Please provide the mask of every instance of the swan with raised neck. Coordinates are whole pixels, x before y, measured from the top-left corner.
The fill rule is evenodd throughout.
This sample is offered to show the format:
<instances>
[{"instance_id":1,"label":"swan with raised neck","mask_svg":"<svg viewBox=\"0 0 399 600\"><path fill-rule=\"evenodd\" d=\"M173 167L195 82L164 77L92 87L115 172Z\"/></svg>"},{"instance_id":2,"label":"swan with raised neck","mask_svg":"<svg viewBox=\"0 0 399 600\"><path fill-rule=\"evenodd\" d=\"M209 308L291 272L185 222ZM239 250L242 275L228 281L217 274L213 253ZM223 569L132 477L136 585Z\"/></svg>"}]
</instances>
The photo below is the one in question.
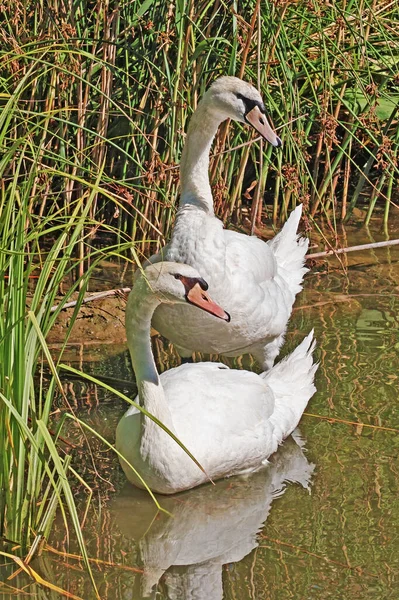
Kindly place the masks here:
<instances>
[{"instance_id":1,"label":"swan with raised neck","mask_svg":"<svg viewBox=\"0 0 399 600\"><path fill-rule=\"evenodd\" d=\"M282 344L296 294L301 290L303 277L307 270L304 265L308 242L307 238L299 238L297 231L302 209L299 205L291 214L280 233L266 243L255 237L224 229L222 223L214 214L212 197L208 174L209 149L218 124L228 118L248 123L277 147L282 143L267 123L261 96L253 86L235 77L221 77L213 83L200 102L191 120L182 158L181 173L182 194L170 241L158 254L150 257L149 262L154 263L164 260L188 264L197 269L207 281L212 298L232 315L232 322L228 326L222 321L216 321L208 315L189 306L177 305L160 305L154 313L153 326L164 336L173 342L182 356L189 357L193 351L236 357L251 352L264 370L271 368Z\"/></svg>"},{"instance_id":2,"label":"swan with raised neck","mask_svg":"<svg viewBox=\"0 0 399 600\"><path fill-rule=\"evenodd\" d=\"M221 122L229 118L240 122L249 124L274 146L280 147L282 142L269 125L261 95L253 86L235 77L225 76L219 78L212 84L199 103L197 108L191 118L180 165L181 193L180 206L191 205L197 206L213 215L213 199L208 175L209 167L209 154L214 137Z\"/></svg>"},{"instance_id":3,"label":"swan with raised neck","mask_svg":"<svg viewBox=\"0 0 399 600\"><path fill-rule=\"evenodd\" d=\"M188 265L164 262L148 266L137 280L129 297L126 312L126 328L128 344L137 381L139 405L168 428L186 447L204 468L203 472L169 434L150 418L133 406L127 411L118 424L116 435L116 448L137 471L153 491L168 494L192 488L213 479L258 470L296 426L309 399L315 390L313 383L315 368L312 358L312 333L307 337L290 356L266 374L260 375L247 371L231 370L221 364L208 362L184 365L158 374L151 349L150 332L152 313L160 303L191 303L199 309L227 322L231 317L206 294L206 284L197 271ZM123 459L121 463L129 481L142 488L142 482Z\"/></svg>"}]
</instances>

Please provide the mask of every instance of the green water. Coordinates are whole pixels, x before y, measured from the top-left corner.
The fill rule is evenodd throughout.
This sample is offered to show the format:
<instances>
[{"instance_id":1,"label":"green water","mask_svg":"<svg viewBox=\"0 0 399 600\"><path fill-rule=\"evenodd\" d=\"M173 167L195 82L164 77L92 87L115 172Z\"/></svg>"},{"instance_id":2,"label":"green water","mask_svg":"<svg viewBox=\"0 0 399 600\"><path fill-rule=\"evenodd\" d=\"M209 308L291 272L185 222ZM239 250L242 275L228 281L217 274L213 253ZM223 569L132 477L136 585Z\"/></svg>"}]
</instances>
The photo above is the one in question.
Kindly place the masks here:
<instances>
[{"instance_id":1,"label":"green water","mask_svg":"<svg viewBox=\"0 0 399 600\"><path fill-rule=\"evenodd\" d=\"M273 458L268 469L249 478L227 480L161 501L175 518L159 515L148 497L125 483L116 459L95 440L91 441L93 460L85 448L75 453L74 464L94 489L94 499L84 528L90 556L105 561L92 566L103 600L138 600L146 598L178 600L317 599L397 599L399 595L399 496L398 491L399 415L398 411L399 317L399 248L353 254L343 259L343 267L335 260L316 265L308 276L292 317L284 353L292 349L313 326L318 344L316 357L320 364L316 379L317 390L300 424L295 440L288 440ZM80 418L85 419L112 440L116 424L125 407L122 402L91 386L75 383L65 385L69 400ZM81 562L46 551L33 565L47 579L85 600L95 598ZM102 363L84 364L85 370L126 379L131 378L127 356L122 352ZM58 518L50 544L60 551L77 552L77 545ZM32 586L28 590L39 598L59 598L58 593ZM362 230L349 232L348 244L368 242ZM174 354L157 341L157 355L165 364ZM78 431L69 431L70 438L79 444L83 442ZM309 415L317 415L346 421L337 423ZM83 488L76 487L76 497L85 499ZM28 580L18 579L19 588ZM60 399L60 411L66 410ZM347 421L365 424L356 426Z\"/></svg>"}]
</instances>

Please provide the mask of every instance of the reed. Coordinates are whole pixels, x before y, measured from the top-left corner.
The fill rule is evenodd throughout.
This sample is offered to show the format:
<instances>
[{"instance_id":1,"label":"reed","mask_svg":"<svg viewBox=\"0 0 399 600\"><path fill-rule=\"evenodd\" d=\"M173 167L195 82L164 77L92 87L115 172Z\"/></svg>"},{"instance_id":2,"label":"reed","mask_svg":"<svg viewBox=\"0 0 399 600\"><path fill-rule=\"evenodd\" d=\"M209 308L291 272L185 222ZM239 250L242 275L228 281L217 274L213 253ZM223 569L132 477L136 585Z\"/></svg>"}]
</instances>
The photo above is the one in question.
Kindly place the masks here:
<instances>
[{"instance_id":1,"label":"reed","mask_svg":"<svg viewBox=\"0 0 399 600\"><path fill-rule=\"evenodd\" d=\"M54 395L61 387L56 366L46 344L46 337L64 304L79 289L78 302L65 339L66 343L84 295L90 270L81 277L76 277L79 247L97 191L97 182L70 206L70 215L59 209L55 198L50 216L38 216L31 212L31 203L44 170L43 166L30 160L30 141L28 136L16 140L18 155L9 185L2 187L0 198L0 236L2 243L0 258L0 488L0 555L11 557L4 549L11 548L17 564L21 555L25 556L24 564L28 564L48 534L55 511L58 507L64 517L66 528L74 527L87 566L90 571L78 514L70 483L71 478L75 476L67 449L59 437L59 428L50 433L51 413ZM51 309L62 286L67 288L55 310ZM51 380L44 378L43 365L50 366ZM2 162L0 174L5 179L6 161ZM23 166L28 166L30 171L24 172Z\"/></svg>"},{"instance_id":2,"label":"reed","mask_svg":"<svg viewBox=\"0 0 399 600\"><path fill-rule=\"evenodd\" d=\"M9 135L2 141L9 170L15 169L16 144L23 131L30 131L26 162L20 167L24 175L35 161L47 166L31 204L31 213L43 215L54 195L60 192L59 205L67 214L86 183L96 179L100 166L104 166L101 184L90 211L91 219L114 226L122 234L140 241L144 252L153 240L159 247L170 232L178 196L178 165L188 119L207 86L219 74L237 74L259 85L273 121L285 143L281 153L268 149L262 154L257 143L230 153L220 153L247 142L251 135L238 126L222 126L214 148L211 170L217 212L225 221L239 224L252 209L252 223L259 222L263 207L274 222L282 220L295 204L302 201L311 217L323 212L333 221L350 217L355 206L366 203L371 214L376 203L384 205L386 223L395 195L395 180L398 174L398 11L396 2L369 0L342 0L327 6L318 0L305 3L276 1L233 3L180 0L176 3L153 1L113 3L51 0L35 2L28 12L24 3L6 1L2 27L1 96L5 105L2 118L9 123ZM18 105L11 106L9 100L19 91Z\"/></svg>"}]
</instances>

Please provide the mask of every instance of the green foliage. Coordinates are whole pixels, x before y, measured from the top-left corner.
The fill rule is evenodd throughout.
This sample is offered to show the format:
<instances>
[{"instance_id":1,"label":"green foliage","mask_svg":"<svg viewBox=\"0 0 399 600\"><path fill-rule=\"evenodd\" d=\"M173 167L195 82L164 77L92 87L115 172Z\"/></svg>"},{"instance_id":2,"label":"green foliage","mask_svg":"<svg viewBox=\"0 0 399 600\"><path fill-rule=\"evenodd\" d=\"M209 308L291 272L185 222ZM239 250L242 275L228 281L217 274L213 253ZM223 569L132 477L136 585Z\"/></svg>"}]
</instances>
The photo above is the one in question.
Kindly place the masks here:
<instances>
[{"instance_id":1,"label":"green foliage","mask_svg":"<svg viewBox=\"0 0 399 600\"><path fill-rule=\"evenodd\" d=\"M301 201L312 216L320 210L341 218L349 214L362 194L371 195L370 208L379 197L386 203L386 220L397 174L398 130L398 4L373 0L343 0L326 5L318 0L307 2L262 1L258 20L256 2L231 3L182 0L176 3L154 1L111 3L49 1L32 3L12 2L3 14L0 92L4 105L1 140L5 153L2 163L8 176L16 172L18 153L23 146L26 160L18 167L23 178L35 162L40 172L31 201L31 211L41 215L56 210L68 212L83 188L96 180L99 169L105 167L89 217L105 222L137 240L161 240L170 233L178 192L178 166L188 120L199 98L216 75L236 74L260 86L270 113L285 143L282 152L268 148L261 162L257 144L223 156L219 152L248 141L250 133L237 126L221 129L211 167L217 213L225 219L241 222L243 205L251 204L254 213L259 194L272 209L273 219L284 218L289 208Z\"/></svg>"},{"instance_id":2,"label":"green foliage","mask_svg":"<svg viewBox=\"0 0 399 600\"><path fill-rule=\"evenodd\" d=\"M58 431L50 434L49 423L54 395L59 381L56 368L46 344L46 337L64 304L79 287L78 303L70 325L72 327L86 287L89 271L70 286L60 303L55 300L62 284L67 282L75 268L75 257L95 196L96 182L92 193L84 195L72 205L70 216L53 211L51 217L37 216L31 213L31 198L39 176L37 164L30 162L26 143L21 142L16 163L16 170L10 186L2 189L0 200L0 323L0 487L0 541L13 544L24 553L29 546L33 554L40 542L48 533L57 504L62 510L67 528L70 521L76 530L83 555L87 559L77 512L68 478L70 458L58 438ZM43 379L44 358L50 367L51 377L49 382ZM31 165L26 179L19 178L23 163Z\"/></svg>"}]
</instances>

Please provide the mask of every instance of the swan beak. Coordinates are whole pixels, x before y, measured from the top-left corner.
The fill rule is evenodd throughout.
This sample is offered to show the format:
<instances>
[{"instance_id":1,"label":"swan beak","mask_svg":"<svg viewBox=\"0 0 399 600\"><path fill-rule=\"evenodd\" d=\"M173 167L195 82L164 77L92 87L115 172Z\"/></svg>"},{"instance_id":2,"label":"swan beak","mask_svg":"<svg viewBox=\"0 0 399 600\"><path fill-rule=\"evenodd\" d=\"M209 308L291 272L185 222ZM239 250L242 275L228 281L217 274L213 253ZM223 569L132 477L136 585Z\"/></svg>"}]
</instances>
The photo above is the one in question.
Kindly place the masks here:
<instances>
[{"instance_id":1,"label":"swan beak","mask_svg":"<svg viewBox=\"0 0 399 600\"><path fill-rule=\"evenodd\" d=\"M230 321L230 315L210 298L210 296L204 291L200 285L200 283L196 283L195 285L188 290L186 294L186 298L188 302L217 317L228 322Z\"/></svg>"},{"instance_id":2,"label":"swan beak","mask_svg":"<svg viewBox=\"0 0 399 600\"><path fill-rule=\"evenodd\" d=\"M245 118L248 123L265 139L271 144L275 147L281 147L282 143L281 139L275 133L268 122L265 115L258 106L254 106L250 111L246 113Z\"/></svg>"}]
</instances>

